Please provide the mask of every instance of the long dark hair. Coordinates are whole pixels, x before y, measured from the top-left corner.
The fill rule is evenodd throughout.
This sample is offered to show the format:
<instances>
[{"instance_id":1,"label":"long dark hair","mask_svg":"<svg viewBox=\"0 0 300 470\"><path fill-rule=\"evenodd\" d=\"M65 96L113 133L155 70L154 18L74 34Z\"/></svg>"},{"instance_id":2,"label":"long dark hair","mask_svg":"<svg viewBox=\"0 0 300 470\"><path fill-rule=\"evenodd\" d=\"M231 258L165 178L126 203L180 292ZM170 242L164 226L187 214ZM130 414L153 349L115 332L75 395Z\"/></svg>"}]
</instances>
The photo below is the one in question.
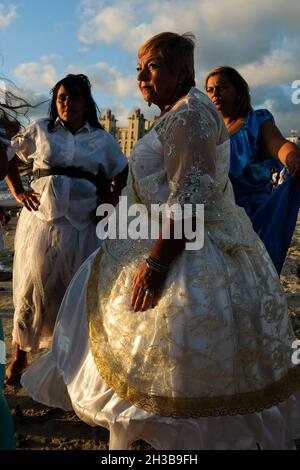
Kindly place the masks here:
<instances>
[{"instance_id":1,"label":"long dark hair","mask_svg":"<svg viewBox=\"0 0 300 470\"><path fill-rule=\"evenodd\" d=\"M220 66L213 69L207 76L205 80L205 90L207 90L207 84L210 77L220 74L224 75L228 79L235 89L237 93L238 98L237 102L236 117L244 117L252 110L250 93L249 86L245 79L241 76L237 70L231 67L227 66Z\"/></svg>"},{"instance_id":2,"label":"long dark hair","mask_svg":"<svg viewBox=\"0 0 300 470\"><path fill-rule=\"evenodd\" d=\"M52 96L48 112L50 121L48 125L49 131L53 132L55 122L58 116L56 101L59 88L63 85L70 95L75 98L81 96L84 100L87 106L86 117L87 122L93 127L103 129L103 127L99 121L100 113L98 108L92 96L91 91L91 85L89 80L87 76L83 74L69 74L59 81L51 90Z\"/></svg>"},{"instance_id":3,"label":"long dark hair","mask_svg":"<svg viewBox=\"0 0 300 470\"><path fill-rule=\"evenodd\" d=\"M21 126L20 119L25 118L29 121L28 113L30 108L36 108L24 99L17 95L18 90L14 91L15 85L10 80L0 77L0 81L4 84L0 89L0 126L4 128L8 138L10 138L18 132Z\"/></svg>"}]
</instances>

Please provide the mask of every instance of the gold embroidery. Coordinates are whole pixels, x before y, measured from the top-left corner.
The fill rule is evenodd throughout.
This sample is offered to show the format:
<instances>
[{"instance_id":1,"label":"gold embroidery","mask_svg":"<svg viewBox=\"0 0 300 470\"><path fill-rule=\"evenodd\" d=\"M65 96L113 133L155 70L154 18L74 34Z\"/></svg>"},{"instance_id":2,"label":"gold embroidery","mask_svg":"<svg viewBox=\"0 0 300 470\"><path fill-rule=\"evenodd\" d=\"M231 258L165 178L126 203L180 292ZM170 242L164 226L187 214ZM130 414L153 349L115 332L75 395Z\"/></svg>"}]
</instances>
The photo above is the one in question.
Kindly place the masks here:
<instances>
[{"instance_id":1,"label":"gold embroidery","mask_svg":"<svg viewBox=\"0 0 300 470\"><path fill-rule=\"evenodd\" d=\"M88 285L87 297L90 347L97 367L103 379L120 397L149 412L177 418L245 414L263 410L283 401L300 388L300 367L291 364L293 334L288 318L285 298L281 290L278 277L262 244L253 232L243 211L232 204L231 188L229 184L222 198L212 197L212 204L206 208L205 240L203 249L195 252L184 251L171 265L158 306L145 312L133 313L130 303L132 281L139 263L149 255L152 240L106 240L93 265ZM132 172L132 180L126 190L129 202L151 202L163 179L163 161L161 170L157 167L136 184ZM220 152L220 166L226 167L226 152ZM220 182L217 171L215 183ZM224 172L220 169L220 179Z\"/></svg>"},{"instance_id":2,"label":"gold embroidery","mask_svg":"<svg viewBox=\"0 0 300 470\"><path fill-rule=\"evenodd\" d=\"M238 285L233 273L219 283L227 292L230 286L239 292L232 304L233 325L228 319L226 302L223 313L215 310L212 293L208 293L222 276L222 271L214 272L212 263L207 265L200 282L193 283L195 272L192 268L186 279L186 286L177 286L179 264L199 265L201 254L187 253L171 269L169 282L164 292L158 308L144 312L134 313L130 307L131 284L141 253L137 259L130 251L122 261L113 261L108 251L101 250L95 260L88 286L88 308L91 351L101 376L116 392L120 397L147 411L166 416L181 417L217 416L249 413L269 407L287 398L300 387L300 367L291 367L291 345L293 337L287 318L282 313L285 309L285 302L280 293L272 300L267 296L263 299L260 290L255 298L255 291L248 293L254 300L253 305L248 302L242 285ZM191 302L190 291L196 289L203 293L201 302ZM257 363L272 375L267 379L257 374ZM176 337L176 330L185 332L188 343L181 337ZM235 341L241 342L238 348L227 351L225 345L233 347ZM263 333L257 332L256 322L264 323ZM151 331L157 323L154 340ZM170 324L175 325L174 332L169 329ZM271 307L274 321L270 323ZM278 323L278 327L274 331L271 326ZM173 398L169 396L171 390L176 394ZM169 355L171 349L175 354L175 358ZM194 396L196 389L202 396ZM178 385L174 392L173 380ZM206 347L197 347L202 342ZM265 331L269 323L271 330ZM228 390L228 395L224 394L224 390ZM262 252L257 255L258 260Z\"/></svg>"}]
</instances>

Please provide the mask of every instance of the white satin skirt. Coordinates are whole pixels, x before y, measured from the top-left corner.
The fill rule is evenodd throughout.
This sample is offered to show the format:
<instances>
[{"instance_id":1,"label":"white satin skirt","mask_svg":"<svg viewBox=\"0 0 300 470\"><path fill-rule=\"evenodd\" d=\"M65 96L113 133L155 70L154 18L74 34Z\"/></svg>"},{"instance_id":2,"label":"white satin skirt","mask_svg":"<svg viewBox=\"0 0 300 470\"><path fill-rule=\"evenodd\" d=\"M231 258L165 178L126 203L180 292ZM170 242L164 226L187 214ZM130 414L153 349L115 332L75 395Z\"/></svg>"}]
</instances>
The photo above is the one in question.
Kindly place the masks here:
<instances>
[{"instance_id":1,"label":"white satin skirt","mask_svg":"<svg viewBox=\"0 0 300 470\"><path fill-rule=\"evenodd\" d=\"M21 381L22 385L33 399L48 406L57 407L67 410L74 410L78 417L91 426L101 426L109 430L110 434L109 446L111 450L125 450L135 440L142 439L158 450L198 450L207 449L214 450L237 449L295 449L294 439L300 437L300 393L290 396L285 402L253 414L192 419L177 419L164 417L147 412L118 397L114 391L103 380L97 368L89 347L86 299L87 287L92 265L97 253L95 251L81 267L75 276L64 298L56 324L53 340L52 349L33 363L23 375Z\"/></svg>"},{"instance_id":2,"label":"white satin skirt","mask_svg":"<svg viewBox=\"0 0 300 470\"><path fill-rule=\"evenodd\" d=\"M91 222L81 230L77 229L64 217L48 222L39 218L33 213L24 208L21 213L17 227L15 239L15 251L13 271L13 298L15 311L14 316L13 343L19 344L22 350L34 352L51 346L53 330L60 305L68 286L77 270L93 251L100 246L101 242L97 237L95 225Z\"/></svg>"}]
</instances>

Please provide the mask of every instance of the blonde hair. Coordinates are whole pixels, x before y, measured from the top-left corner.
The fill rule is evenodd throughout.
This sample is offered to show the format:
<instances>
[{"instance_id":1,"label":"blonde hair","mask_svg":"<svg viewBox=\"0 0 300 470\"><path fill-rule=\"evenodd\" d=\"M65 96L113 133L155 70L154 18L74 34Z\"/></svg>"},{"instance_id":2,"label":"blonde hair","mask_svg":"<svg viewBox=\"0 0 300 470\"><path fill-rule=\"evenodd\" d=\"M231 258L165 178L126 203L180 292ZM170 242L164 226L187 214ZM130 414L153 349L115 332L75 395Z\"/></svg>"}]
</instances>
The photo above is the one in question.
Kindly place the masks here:
<instances>
[{"instance_id":1,"label":"blonde hair","mask_svg":"<svg viewBox=\"0 0 300 470\"><path fill-rule=\"evenodd\" d=\"M188 32L181 35L176 33L168 32L163 32L152 37L141 46L138 51L138 57L140 58L148 53L152 51L158 54L165 62L170 72L175 73L181 72L184 78L181 83L182 93L186 94L195 83L194 58L195 37L193 33Z\"/></svg>"}]
</instances>

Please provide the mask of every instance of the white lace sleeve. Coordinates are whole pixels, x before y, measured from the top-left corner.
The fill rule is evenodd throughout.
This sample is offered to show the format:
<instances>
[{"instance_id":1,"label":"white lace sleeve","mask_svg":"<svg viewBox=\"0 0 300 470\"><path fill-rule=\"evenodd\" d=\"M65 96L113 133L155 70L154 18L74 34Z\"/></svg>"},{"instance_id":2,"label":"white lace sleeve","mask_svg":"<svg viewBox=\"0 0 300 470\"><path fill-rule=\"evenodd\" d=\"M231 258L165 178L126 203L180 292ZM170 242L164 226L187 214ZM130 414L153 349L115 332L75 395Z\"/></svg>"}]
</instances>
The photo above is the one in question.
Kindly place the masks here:
<instances>
[{"instance_id":1,"label":"white lace sleeve","mask_svg":"<svg viewBox=\"0 0 300 470\"><path fill-rule=\"evenodd\" d=\"M219 122L215 119L213 114L203 106L200 112L186 109L176 113L165 119L162 126L158 126L157 132L160 139L163 144L165 164L169 181L170 193L168 201L168 205L179 204L205 204L211 196L215 182L216 166L216 160L219 131Z\"/></svg>"}]
</instances>

